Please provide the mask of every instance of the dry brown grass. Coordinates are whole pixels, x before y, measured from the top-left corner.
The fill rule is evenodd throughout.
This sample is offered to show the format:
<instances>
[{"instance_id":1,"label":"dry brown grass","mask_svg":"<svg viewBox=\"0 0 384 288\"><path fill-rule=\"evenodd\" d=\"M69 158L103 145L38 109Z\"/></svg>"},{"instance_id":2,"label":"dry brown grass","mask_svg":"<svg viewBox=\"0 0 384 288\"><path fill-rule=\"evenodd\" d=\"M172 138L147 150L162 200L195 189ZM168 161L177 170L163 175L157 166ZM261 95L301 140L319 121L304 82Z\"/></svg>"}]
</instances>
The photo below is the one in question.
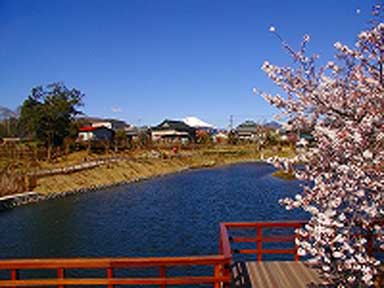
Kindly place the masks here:
<instances>
[{"instance_id":1,"label":"dry brown grass","mask_svg":"<svg viewBox=\"0 0 384 288\"><path fill-rule=\"evenodd\" d=\"M260 159L260 153L252 146L221 146L217 148L200 149L181 151L176 156L168 150L159 151L163 157L155 158L149 158L143 157L149 151L137 151L132 155L134 159L100 166L95 168L64 175L47 176L39 179L37 185L34 191L44 193L57 193L74 190L82 188L89 188L102 185L111 185L122 182L130 182L185 170L203 167L210 167L250 161L256 161ZM270 150L263 150L264 157L272 156L278 153L285 156L291 156L295 153L287 148L278 152ZM85 156L81 154L72 155L68 160L71 164L76 163ZM50 168L57 167L51 164Z\"/></svg>"}]
</instances>

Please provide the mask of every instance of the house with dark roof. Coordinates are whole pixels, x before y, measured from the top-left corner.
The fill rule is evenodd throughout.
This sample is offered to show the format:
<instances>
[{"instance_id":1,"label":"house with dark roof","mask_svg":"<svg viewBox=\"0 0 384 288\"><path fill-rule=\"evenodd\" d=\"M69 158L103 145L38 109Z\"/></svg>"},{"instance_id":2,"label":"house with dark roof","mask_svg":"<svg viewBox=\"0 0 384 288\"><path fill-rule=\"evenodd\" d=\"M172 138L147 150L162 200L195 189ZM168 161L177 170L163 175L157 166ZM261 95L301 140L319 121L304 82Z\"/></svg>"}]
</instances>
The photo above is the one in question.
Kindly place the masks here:
<instances>
[{"instance_id":1,"label":"house with dark roof","mask_svg":"<svg viewBox=\"0 0 384 288\"><path fill-rule=\"evenodd\" d=\"M125 135L126 133L128 143L132 146L135 142L136 143L140 145L145 145L151 142L151 130L150 128L146 126L138 127L134 126L130 126L130 127L125 129Z\"/></svg>"},{"instance_id":2,"label":"house with dark roof","mask_svg":"<svg viewBox=\"0 0 384 288\"><path fill-rule=\"evenodd\" d=\"M131 126L124 121L116 119L106 118L108 119L103 118L91 117L80 117L76 119L79 122L83 125L86 126L99 127L103 126L116 131L117 130L123 130Z\"/></svg>"},{"instance_id":3,"label":"house with dark roof","mask_svg":"<svg viewBox=\"0 0 384 288\"><path fill-rule=\"evenodd\" d=\"M254 142L258 141L264 137L264 129L260 125L253 121L248 120L240 124L236 129L236 133L239 140L244 141Z\"/></svg>"},{"instance_id":4,"label":"house with dark roof","mask_svg":"<svg viewBox=\"0 0 384 288\"><path fill-rule=\"evenodd\" d=\"M84 126L79 129L78 137L78 141L105 141L105 140L109 141L113 141L114 134L113 130L104 126L97 127L89 126Z\"/></svg>"},{"instance_id":5,"label":"house with dark roof","mask_svg":"<svg viewBox=\"0 0 384 288\"><path fill-rule=\"evenodd\" d=\"M157 141L174 142L179 141L183 143L189 142L193 142L195 139L195 135L196 129L186 124L185 122L176 120L170 120L166 119L161 123L151 129L152 135L152 140Z\"/></svg>"}]
</instances>

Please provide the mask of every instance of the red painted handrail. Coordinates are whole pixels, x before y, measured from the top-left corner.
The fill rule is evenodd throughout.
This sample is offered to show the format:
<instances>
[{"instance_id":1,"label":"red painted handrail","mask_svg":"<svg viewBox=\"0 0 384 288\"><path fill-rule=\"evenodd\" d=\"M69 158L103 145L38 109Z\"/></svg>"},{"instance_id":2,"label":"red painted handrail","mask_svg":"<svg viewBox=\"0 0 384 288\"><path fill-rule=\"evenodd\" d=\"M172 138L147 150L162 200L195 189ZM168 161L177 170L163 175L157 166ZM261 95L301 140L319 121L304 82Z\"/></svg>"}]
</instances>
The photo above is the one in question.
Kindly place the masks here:
<instances>
[{"instance_id":1,"label":"red painted handrail","mask_svg":"<svg viewBox=\"0 0 384 288\"><path fill-rule=\"evenodd\" d=\"M141 258L83 258L61 259L24 259L4 260L0 261L0 270L10 270L10 280L0 280L0 287L10 287L51 286L64 287L68 285L82 286L87 285L105 285L108 287L114 287L114 285L160 285L161 288L170 285L203 284L213 284L215 288L219 288L223 284L229 283L230 279L229 273L226 270L230 260L222 255L213 255L211 256L177 257ZM182 267L185 266L211 266L215 269L213 275L205 276L167 276L167 269L171 267ZM154 267L159 269L159 277L124 277L114 277L113 273L115 268L152 268ZM94 269L102 269L106 271L106 277L92 278L65 278L65 271L68 269L75 269L79 270ZM21 270L57 270L57 278L49 279L19 279L18 275Z\"/></svg>"},{"instance_id":2,"label":"red painted handrail","mask_svg":"<svg viewBox=\"0 0 384 288\"><path fill-rule=\"evenodd\" d=\"M0 260L0 271L8 270L11 276L6 280L0 280L0 287L34 287L55 286L62 288L69 285L78 286L88 286L103 285L112 288L116 285L158 285L162 288L172 285L212 284L216 288L227 287L231 279L230 274L230 265L233 259L233 253L248 254L256 255L258 261L262 261L265 254L284 254L293 255L295 262L300 260L295 243L296 232L286 235L263 235L263 229L299 228L307 223L304 221L289 221L285 222L236 222L220 223L219 244L219 255L184 257L159 257L137 258L83 258L61 259L26 259ZM213 275L195 276L172 276L166 274L170 267L182 267L184 266L209 266L213 268ZM137 268L157 268L159 272L158 277L116 277L113 269L126 269ZM82 270L91 269L101 269L106 272L104 277L94 278L72 278L66 277L65 272L70 269ZM40 279L19 279L19 272L25 270L56 270L56 278ZM264 249L262 244L267 242L293 243L293 249ZM248 237L242 236L230 237L229 232L233 230L244 230L252 229L256 232L255 236ZM256 249L243 249L233 250L230 243L256 243ZM368 239L368 251L375 252L374 239L378 235L362 235ZM383 221L373 223L382 225Z\"/></svg>"},{"instance_id":3,"label":"red painted handrail","mask_svg":"<svg viewBox=\"0 0 384 288\"><path fill-rule=\"evenodd\" d=\"M221 231L225 232L226 237L233 243L256 243L256 249L235 249L229 248L231 255L231 259L233 253L240 254L251 254L257 256L257 261L263 261L263 255L270 254L284 254L293 255L295 261L299 261L300 259L297 253L297 248L295 245L295 241L296 235L295 234L280 236L263 236L263 229L284 228L300 228L308 222L306 221L296 221L276 222L271 221L267 222L233 222L221 223L222 226ZM293 243L294 247L291 249L264 249L262 244L268 242ZM256 236L250 237L239 236L237 237L228 237L230 230L256 230Z\"/></svg>"},{"instance_id":4,"label":"red painted handrail","mask_svg":"<svg viewBox=\"0 0 384 288\"><path fill-rule=\"evenodd\" d=\"M225 238L229 239L226 243L226 251L230 253L230 259L233 253L240 254L249 254L257 256L257 261L263 261L263 255L272 254L278 254L293 255L294 261L299 261L300 257L297 252L298 248L294 240L297 238L296 229L294 233L288 235L264 236L263 233L263 229L299 228L304 226L308 221L296 221L276 222L271 221L267 222L229 222L220 224L220 239ZM378 236L373 233L369 233L359 236L367 238L367 248L369 253L372 254L375 252L382 251L382 249L375 247L374 239ZM293 243L293 248L289 249L263 249L263 243L272 243L270 242ZM230 230L256 230L256 236L250 237L239 236L235 237L228 237ZM256 243L256 249L231 249L231 243ZM376 220L371 224L376 225L383 225L384 221L380 220Z\"/></svg>"}]
</instances>

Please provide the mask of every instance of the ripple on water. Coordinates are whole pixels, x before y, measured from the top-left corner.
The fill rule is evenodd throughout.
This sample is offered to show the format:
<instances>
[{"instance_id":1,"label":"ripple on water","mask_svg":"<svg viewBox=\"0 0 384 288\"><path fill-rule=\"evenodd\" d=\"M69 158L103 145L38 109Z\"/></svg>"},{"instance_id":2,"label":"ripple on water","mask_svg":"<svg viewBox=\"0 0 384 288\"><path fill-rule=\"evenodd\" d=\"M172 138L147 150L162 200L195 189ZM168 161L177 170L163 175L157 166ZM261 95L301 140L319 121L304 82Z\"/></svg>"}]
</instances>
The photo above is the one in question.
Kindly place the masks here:
<instances>
[{"instance_id":1,"label":"ripple on water","mask_svg":"<svg viewBox=\"0 0 384 288\"><path fill-rule=\"evenodd\" d=\"M253 221L295 219L302 219L306 216L300 211L286 211L277 203L280 198L291 195L300 189L298 181L285 181L271 176L274 168L266 163L247 163L219 168L188 171L141 182L103 189L95 192L42 202L37 205L24 206L0 214L0 258L31 257L119 256L150 256L212 254L217 253L218 231L218 222L229 221Z\"/></svg>"}]
</instances>

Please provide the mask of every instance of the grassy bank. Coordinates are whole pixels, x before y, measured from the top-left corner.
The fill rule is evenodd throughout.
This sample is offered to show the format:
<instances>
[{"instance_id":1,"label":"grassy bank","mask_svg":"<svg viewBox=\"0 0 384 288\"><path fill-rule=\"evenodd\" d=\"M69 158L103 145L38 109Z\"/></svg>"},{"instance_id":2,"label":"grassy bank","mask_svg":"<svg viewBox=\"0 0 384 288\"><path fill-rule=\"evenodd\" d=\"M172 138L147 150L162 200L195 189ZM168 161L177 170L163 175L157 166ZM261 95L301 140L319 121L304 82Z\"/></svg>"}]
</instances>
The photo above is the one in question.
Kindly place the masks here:
<instances>
[{"instance_id":1,"label":"grassy bank","mask_svg":"<svg viewBox=\"0 0 384 288\"><path fill-rule=\"evenodd\" d=\"M226 147L208 148L193 150L183 150L175 155L168 150L157 150L155 153L146 151L137 151L131 154L129 159L103 165L90 169L73 173L49 176L38 179L37 184L34 191L45 194L58 193L80 189L85 189L97 186L113 185L117 183L126 182L130 182L182 171L189 169L193 169L205 167L213 167L243 162L260 160L261 157L268 157L277 154L288 157L293 155L293 151L286 147L280 151L275 151L275 149L267 149L260 152L255 149L254 146L228 146ZM83 156L75 155L71 158L80 158ZM63 166L63 162L56 165Z\"/></svg>"}]
</instances>

